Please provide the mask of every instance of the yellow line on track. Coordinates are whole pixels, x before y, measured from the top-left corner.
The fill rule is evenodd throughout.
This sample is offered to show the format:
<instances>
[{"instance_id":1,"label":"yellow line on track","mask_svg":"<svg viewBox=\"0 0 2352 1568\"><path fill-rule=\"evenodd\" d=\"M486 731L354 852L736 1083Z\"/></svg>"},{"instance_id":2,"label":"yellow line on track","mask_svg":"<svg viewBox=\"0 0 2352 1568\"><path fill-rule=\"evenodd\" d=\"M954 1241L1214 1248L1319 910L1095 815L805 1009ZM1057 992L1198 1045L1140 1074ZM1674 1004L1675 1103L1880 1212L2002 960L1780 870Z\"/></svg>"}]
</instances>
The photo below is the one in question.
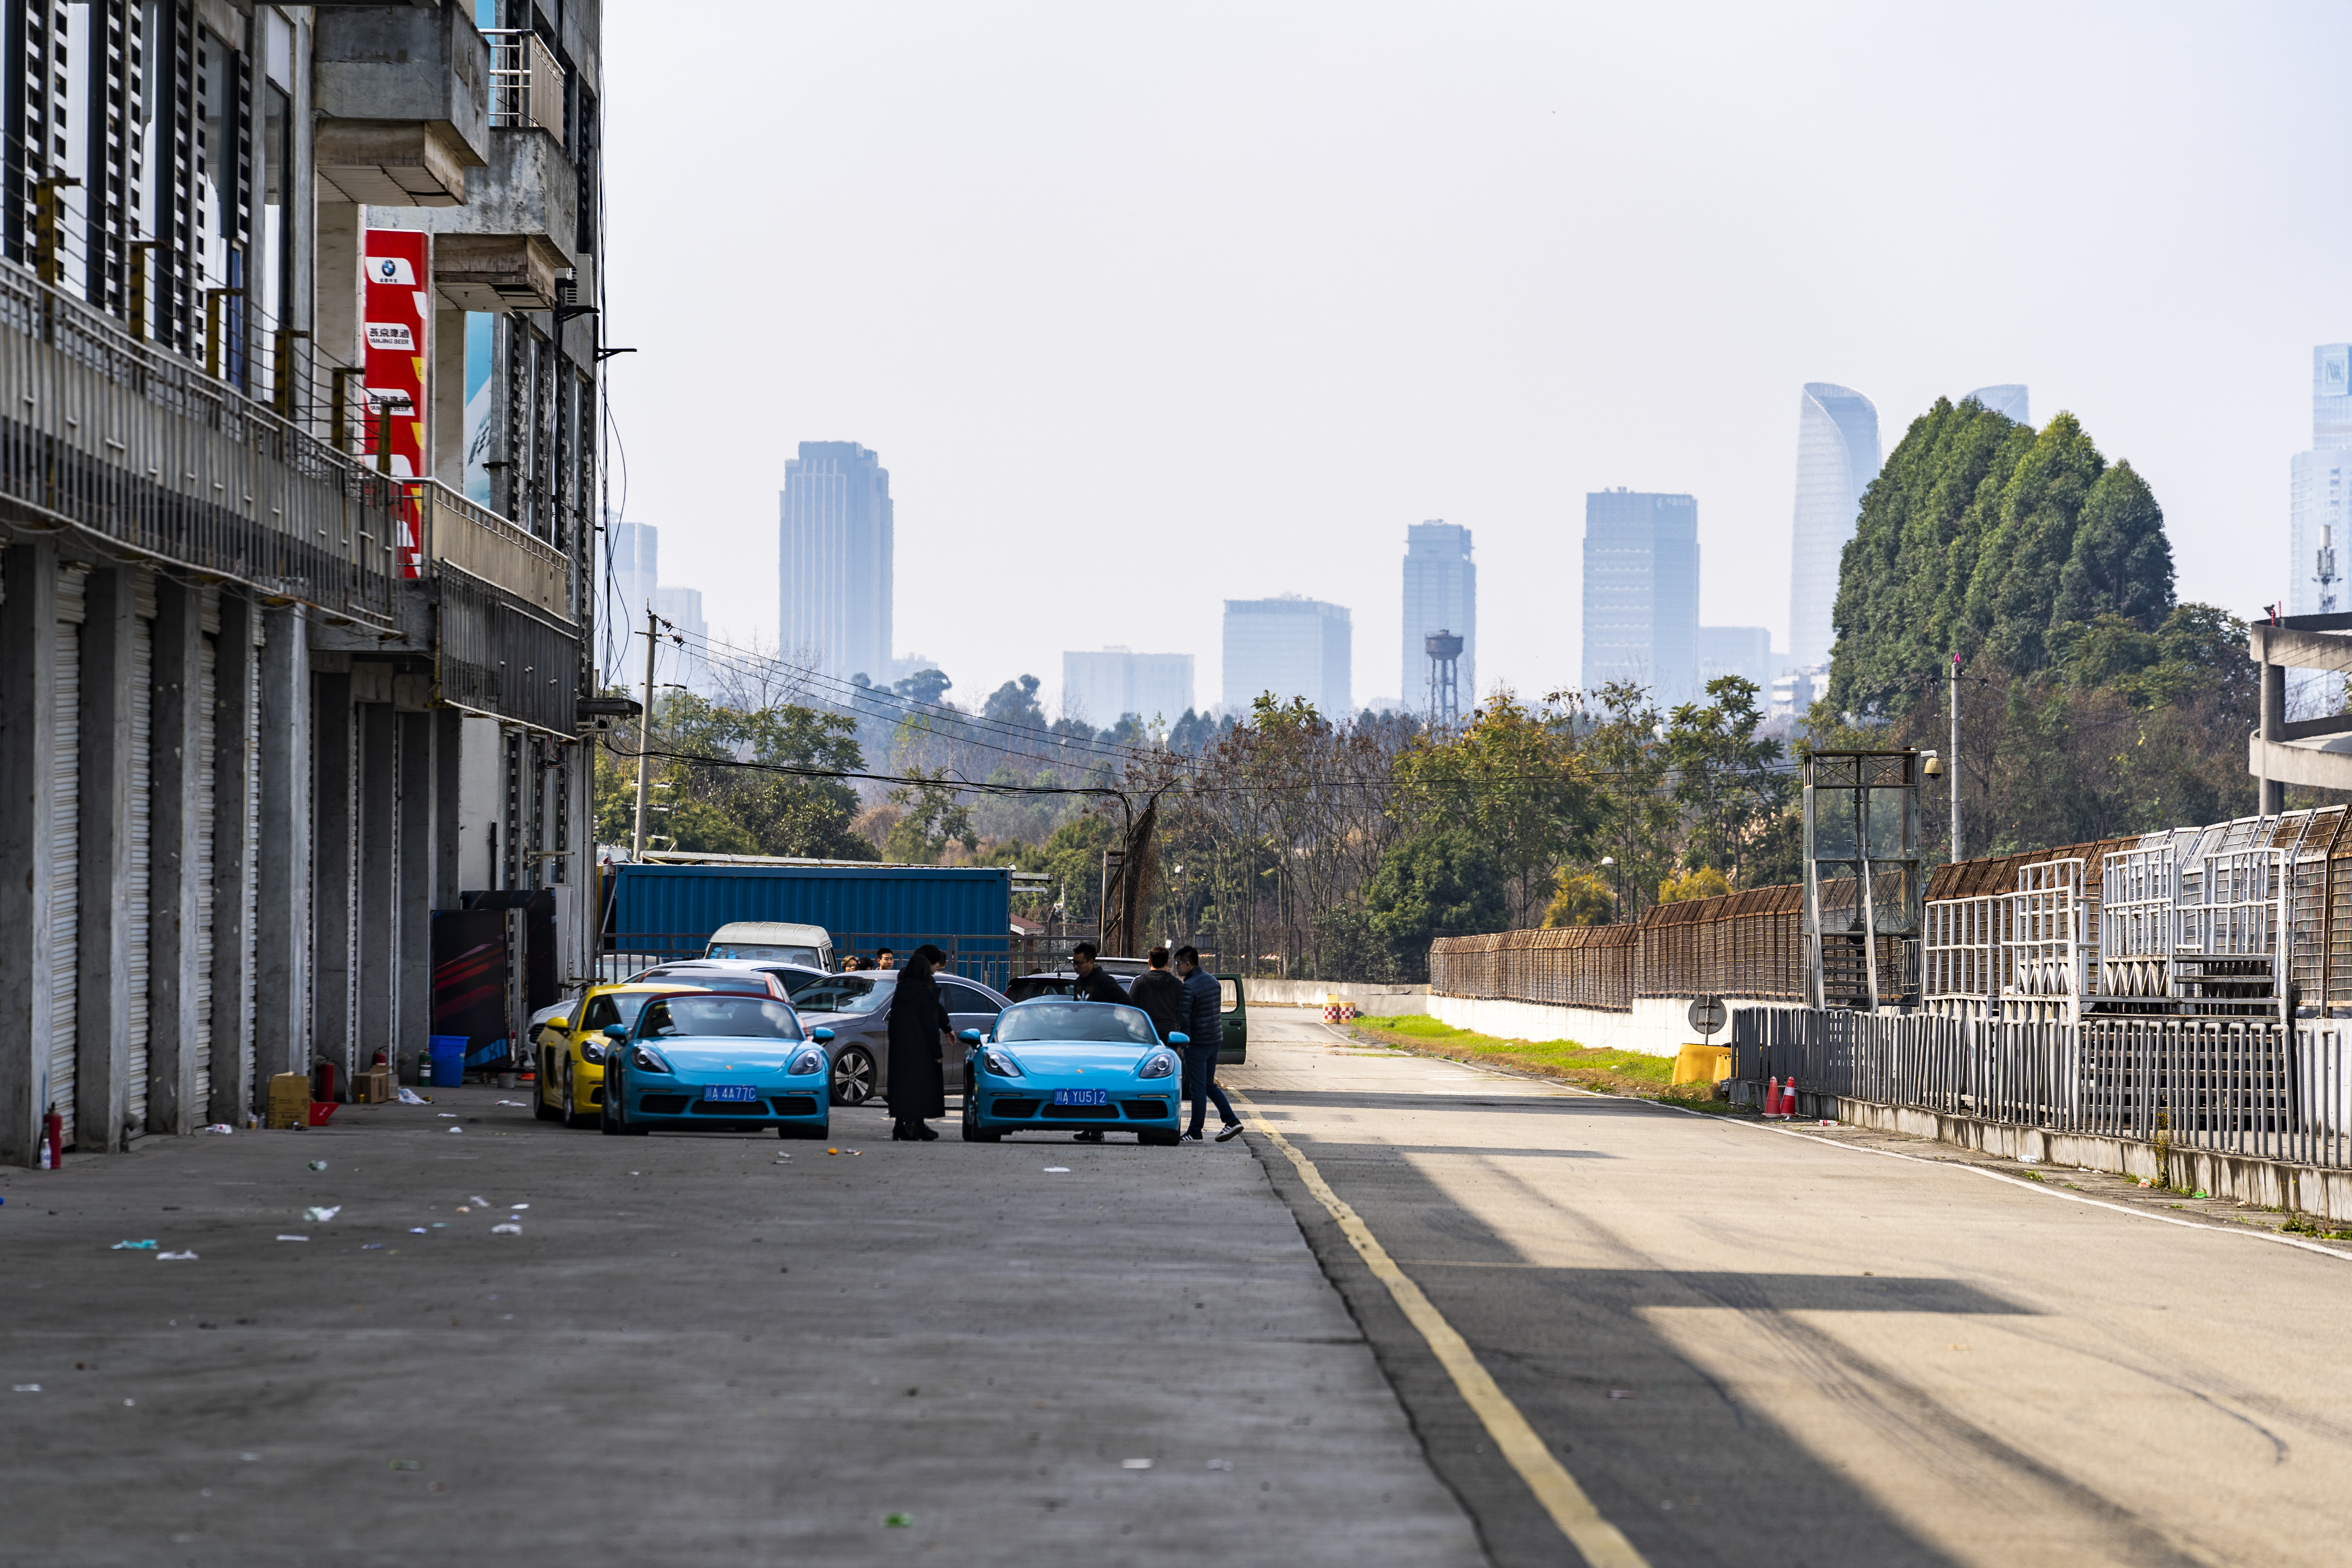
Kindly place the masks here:
<instances>
[{"instance_id":1,"label":"yellow line on track","mask_svg":"<svg viewBox=\"0 0 2352 1568\"><path fill-rule=\"evenodd\" d=\"M1331 1188L1312 1163L1265 1119L1246 1094L1234 1090L1231 1096L1249 1111L1256 1128L1289 1158L1310 1194L1328 1210L1366 1265L1423 1338L1495 1443L1558 1527L1593 1568L1649 1568L1644 1558L1602 1514L1475 1357L1473 1349L1391 1257L1357 1212Z\"/></svg>"}]
</instances>

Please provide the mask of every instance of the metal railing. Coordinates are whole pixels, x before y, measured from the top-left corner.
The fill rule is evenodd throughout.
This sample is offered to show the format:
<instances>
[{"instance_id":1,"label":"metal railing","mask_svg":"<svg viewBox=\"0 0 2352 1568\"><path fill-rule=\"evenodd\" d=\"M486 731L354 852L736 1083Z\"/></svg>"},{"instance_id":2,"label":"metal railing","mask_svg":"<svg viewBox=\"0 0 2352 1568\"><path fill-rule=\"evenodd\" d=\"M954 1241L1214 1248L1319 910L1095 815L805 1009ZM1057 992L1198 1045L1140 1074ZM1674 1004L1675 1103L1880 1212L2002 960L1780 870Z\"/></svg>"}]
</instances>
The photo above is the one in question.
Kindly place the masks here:
<instances>
[{"instance_id":1,"label":"metal railing","mask_svg":"<svg viewBox=\"0 0 2352 1568\"><path fill-rule=\"evenodd\" d=\"M2079 1023L2023 1023L1936 1016L1887 1017L1833 1011L1739 1009L1733 1016L1734 1078L1759 1087L1769 1079L1795 1079L1799 1093L1922 1110L2058 1132L2107 1136L2185 1149L2337 1168L2352 1166L2352 1080L2346 1072L2347 1025L2316 1022L2292 1028L2257 1018L2099 1018Z\"/></svg>"},{"instance_id":2,"label":"metal railing","mask_svg":"<svg viewBox=\"0 0 2352 1568\"><path fill-rule=\"evenodd\" d=\"M464 572L507 593L543 613L569 622L576 619L570 563L562 552L505 518L435 479L401 480L404 512L416 541L404 564L418 556Z\"/></svg>"},{"instance_id":3,"label":"metal railing","mask_svg":"<svg viewBox=\"0 0 2352 1568\"><path fill-rule=\"evenodd\" d=\"M134 339L122 323L7 263L0 263L0 497L21 515L77 527L166 562L205 571L334 613L389 624L401 566L396 479L377 474L165 350Z\"/></svg>"},{"instance_id":4,"label":"metal railing","mask_svg":"<svg viewBox=\"0 0 2352 1568\"><path fill-rule=\"evenodd\" d=\"M490 125L498 129L538 128L551 132L559 143L565 140L564 72L546 43L530 29L485 29L490 53Z\"/></svg>"},{"instance_id":5,"label":"metal railing","mask_svg":"<svg viewBox=\"0 0 2352 1568\"><path fill-rule=\"evenodd\" d=\"M439 603L434 648L439 700L451 706L522 724L569 741L577 734L577 703L581 679L582 640L577 628L530 611L472 575L444 562L437 573Z\"/></svg>"}]
</instances>

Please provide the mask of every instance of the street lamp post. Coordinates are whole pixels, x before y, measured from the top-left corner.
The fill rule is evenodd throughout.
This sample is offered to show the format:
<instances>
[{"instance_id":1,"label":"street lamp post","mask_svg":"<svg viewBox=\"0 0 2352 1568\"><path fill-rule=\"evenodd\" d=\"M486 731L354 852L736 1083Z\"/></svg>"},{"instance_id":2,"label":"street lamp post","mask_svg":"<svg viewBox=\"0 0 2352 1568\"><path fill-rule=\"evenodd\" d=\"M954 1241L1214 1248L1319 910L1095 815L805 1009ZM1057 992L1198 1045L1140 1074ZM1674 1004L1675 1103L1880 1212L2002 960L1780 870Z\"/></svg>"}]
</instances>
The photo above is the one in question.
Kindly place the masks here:
<instances>
[{"instance_id":1,"label":"street lamp post","mask_svg":"<svg viewBox=\"0 0 2352 1568\"><path fill-rule=\"evenodd\" d=\"M1622 889L1616 869L1618 863L1613 857L1603 857L1600 864L1604 868L1610 868L1612 891L1612 924L1622 921Z\"/></svg>"}]
</instances>

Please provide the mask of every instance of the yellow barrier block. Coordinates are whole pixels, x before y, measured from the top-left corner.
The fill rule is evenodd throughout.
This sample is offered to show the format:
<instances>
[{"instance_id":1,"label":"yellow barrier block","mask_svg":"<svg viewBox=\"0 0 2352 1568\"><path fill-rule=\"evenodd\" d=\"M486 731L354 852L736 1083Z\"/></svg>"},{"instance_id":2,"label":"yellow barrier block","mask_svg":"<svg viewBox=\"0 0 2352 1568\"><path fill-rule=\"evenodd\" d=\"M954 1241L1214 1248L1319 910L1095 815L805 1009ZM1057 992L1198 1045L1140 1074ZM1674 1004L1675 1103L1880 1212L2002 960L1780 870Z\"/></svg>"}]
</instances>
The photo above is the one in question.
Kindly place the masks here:
<instances>
[{"instance_id":1,"label":"yellow barrier block","mask_svg":"<svg viewBox=\"0 0 2352 1568\"><path fill-rule=\"evenodd\" d=\"M1732 1073L1732 1051L1729 1047L1686 1043L1679 1049L1672 1080L1674 1084L1717 1082L1727 1080Z\"/></svg>"}]
</instances>

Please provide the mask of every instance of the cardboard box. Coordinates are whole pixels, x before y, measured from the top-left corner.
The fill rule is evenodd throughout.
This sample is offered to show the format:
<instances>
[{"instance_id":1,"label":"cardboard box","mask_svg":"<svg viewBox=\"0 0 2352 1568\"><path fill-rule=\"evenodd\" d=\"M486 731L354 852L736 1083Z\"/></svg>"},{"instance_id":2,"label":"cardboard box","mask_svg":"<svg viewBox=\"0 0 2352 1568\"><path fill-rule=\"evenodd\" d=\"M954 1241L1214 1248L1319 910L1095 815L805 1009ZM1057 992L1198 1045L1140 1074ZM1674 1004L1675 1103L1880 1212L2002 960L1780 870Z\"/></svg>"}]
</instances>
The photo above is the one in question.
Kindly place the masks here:
<instances>
[{"instance_id":1,"label":"cardboard box","mask_svg":"<svg viewBox=\"0 0 2352 1568\"><path fill-rule=\"evenodd\" d=\"M388 1067L373 1067L358 1074L353 1079L352 1099L354 1103L387 1103L396 1099L396 1087L392 1069Z\"/></svg>"},{"instance_id":2,"label":"cardboard box","mask_svg":"<svg viewBox=\"0 0 2352 1568\"><path fill-rule=\"evenodd\" d=\"M265 1126L269 1129L291 1129L309 1125L310 1082L307 1073L288 1073L272 1076L268 1081Z\"/></svg>"}]
</instances>

